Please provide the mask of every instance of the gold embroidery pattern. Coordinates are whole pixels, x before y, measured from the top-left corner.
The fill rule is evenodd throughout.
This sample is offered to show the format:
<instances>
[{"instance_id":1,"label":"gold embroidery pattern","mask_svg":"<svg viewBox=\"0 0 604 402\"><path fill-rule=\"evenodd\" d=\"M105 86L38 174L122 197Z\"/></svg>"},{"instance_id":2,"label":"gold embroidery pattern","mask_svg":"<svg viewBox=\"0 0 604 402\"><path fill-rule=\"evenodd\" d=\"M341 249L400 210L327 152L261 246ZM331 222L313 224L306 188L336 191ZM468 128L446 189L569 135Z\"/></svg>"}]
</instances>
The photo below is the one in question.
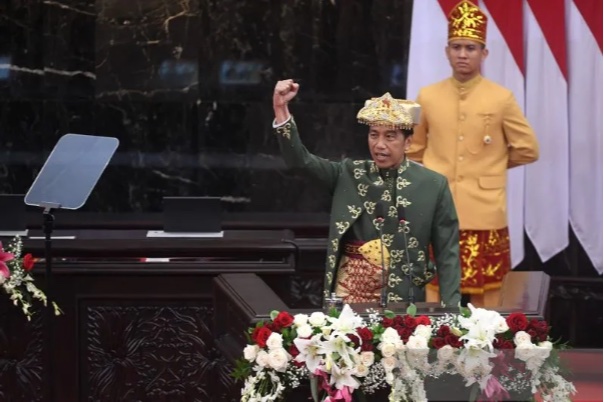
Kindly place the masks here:
<instances>
[{"instance_id":1,"label":"gold embroidery pattern","mask_svg":"<svg viewBox=\"0 0 604 402\"><path fill-rule=\"evenodd\" d=\"M377 173L378 171L377 165L372 161L370 165L370 172L373 173Z\"/></svg>"},{"instance_id":2,"label":"gold embroidery pattern","mask_svg":"<svg viewBox=\"0 0 604 402\"><path fill-rule=\"evenodd\" d=\"M406 207L412 204L411 203L411 202L401 196L397 196L397 206L402 205L404 206L402 207Z\"/></svg>"},{"instance_id":3,"label":"gold embroidery pattern","mask_svg":"<svg viewBox=\"0 0 604 402\"><path fill-rule=\"evenodd\" d=\"M344 234L349 227L350 227L350 223L348 222L336 222L335 225L337 230L340 235Z\"/></svg>"},{"instance_id":4,"label":"gold embroidery pattern","mask_svg":"<svg viewBox=\"0 0 604 402\"><path fill-rule=\"evenodd\" d=\"M392 250L390 253L391 258L394 263L399 263L402 261L404 253L402 250Z\"/></svg>"},{"instance_id":5,"label":"gold embroidery pattern","mask_svg":"<svg viewBox=\"0 0 604 402\"><path fill-rule=\"evenodd\" d=\"M291 127L292 127L290 122L289 122L284 125L276 128L277 133L281 134L284 137L288 139L291 139Z\"/></svg>"},{"instance_id":6,"label":"gold embroidery pattern","mask_svg":"<svg viewBox=\"0 0 604 402\"><path fill-rule=\"evenodd\" d=\"M348 205L348 210L350 213L353 219L357 219L360 215L362 211L362 209L361 207L357 207L353 205Z\"/></svg>"},{"instance_id":7,"label":"gold embroidery pattern","mask_svg":"<svg viewBox=\"0 0 604 402\"><path fill-rule=\"evenodd\" d=\"M394 274L390 274L388 278L388 287L390 287L391 288L396 286L402 282L402 278Z\"/></svg>"},{"instance_id":8,"label":"gold embroidery pattern","mask_svg":"<svg viewBox=\"0 0 604 402\"><path fill-rule=\"evenodd\" d=\"M337 275L336 288L336 294L341 297L345 303L379 301L380 293L382 286L382 272L381 265L373 264L361 257L357 258L347 255L343 255Z\"/></svg>"},{"instance_id":9,"label":"gold embroidery pattern","mask_svg":"<svg viewBox=\"0 0 604 402\"><path fill-rule=\"evenodd\" d=\"M383 234L382 236L382 240L383 242L386 247L390 247L391 246L394 239L394 235L390 234Z\"/></svg>"},{"instance_id":10,"label":"gold embroidery pattern","mask_svg":"<svg viewBox=\"0 0 604 402\"><path fill-rule=\"evenodd\" d=\"M390 302L400 302L403 300L402 297L399 296L391 292L388 293L387 301Z\"/></svg>"},{"instance_id":11,"label":"gold embroidery pattern","mask_svg":"<svg viewBox=\"0 0 604 402\"><path fill-rule=\"evenodd\" d=\"M505 275L511 268L509 238L508 228L493 230L460 230L460 259L462 271L461 280L461 292L468 294L483 294L486 290L499 289ZM438 278L428 285L433 289L438 289ZM430 253L430 259L435 258Z\"/></svg>"},{"instance_id":12,"label":"gold embroidery pattern","mask_svg":"<svg viewBox=\"0 0 604 402\"><path fill-rule=\"evenodd\" d=\"M381 197L381 200L386 201L391 201L392 197L389 190L385 190Z\"/></svg>"},{"instance_id":13,"label":"gold embroidery pattern","mask_svg":"<svg viewBox=\"0 0 604 402\"><path fill-rule=\"evenodd\" d=\"M408 234L410 231L409 222L405 221L403 225L399 225L398 230L399 233L403 233Z\"/></svg>"},{"instance_id":14,"label":"gold embroidery pattern","mask_svg":"<svg viewBox=\"0 0 604 402\"><path fill-rule=\"evenodd\" d=\"M396 207L391 205L392 206L389 206L388 216L391 217L396 217L397 215L397 211Z\"/></svg>"},{"instance_id":15,"label":"gold embroidery pattern","mask_svg":"<svg viewBox=\"0 0 604 402\"><path fill-rule=\"evenodd\" d=\"M328 259L330 268L335 268L336 257L334 255L330 255Z\"/></svg>"},{"instance_id":16,"label":"gold embroidery pattern","mask_svg":"<svg viewBox=\"0 0 604 402\"><path fill-rule=\"evenodd\" d=\"M482 43L485 43L486 37L486 30L487 20L486 16L476 5L469 1L462 1L451 11L448 17L449 21L449 32L448 36L449 40L456 38L468 38L476 40Z\"/></svg>"},{"instance_id":17,"label":"gold embroidery pattern","mask_svg":"<svg viewBox=\"0 0 604 402\"><path fill-rule=\"evenodd\" d=\"M354 172L354 175L355 179L360 179L366 172L366 170L358 168L355 168L353 172Z\"/></svg>"},{"instance_id":18,"label":"gold embroidery pattern","mask_svg":"<svg viewBox=\"0 0 604 402\"><path fill-rule=\"evenodd\" d=\"M414 237L410 237L408 240L408 248L417 248L419 244L418 240Z\"/></svg>"},{"instance_id":19,"label":"gold embroidery pattern","mask_svg":"<svg viewBox=\"0 0 604 402\"><path fill-rule=\"evenodd\" d=\"M359 184L357 188L358 190L358 194L363 197L366 196L369 185Z\"/></svg>"},{"instance_id":20,"label":"gold embroidery pattern","mask_svg":"<svg viewBox=\"0 0 604 402\"><path fill-rule=\"evenodd\" d=\"M401 190L406 187L412 184L412 183L405 179L399 176L398 178L397 176L397 181L396 185L397 189Z\"/></svg>"},{"instance_id":21,"label":"gold embroidery pattern","mask_svg":"<svg viewBox=\"0 0 604 402\"><path fill-rule=\"evenodd\" d=\"M375 209L376 203L374 202L369 201L365 201L363 205L369 214L373 214L373 213Z\"/></svg>"},{"instance_id":22,"label":"gold embroidery pattern","mask_svg":"<svg viewBox=\"0 0 604 402\"><path fill-rule=\"evenodd\" d=\"M356 160L352 162L354 163L352 164L357 165L361 165L366 162L363 160Z\"/></svg>"},{"instance_id":23,"label":"gold embroidery pattern","mask_svg":"<svg viewBox=\"0 0 604 402\"><path fill-rule=\"evenodd\" d=\"M406 171L409 166L409 160L407 159L405 159L404 163L401 164L398 169L398 175L399 175Z\"/></svg>"},{"instance_id":24,"label":"gold embroidery pattern","mask_svg":"<svg viewBox=\"0 0 604 402\"><path fill-rule=\"evenodd\" d=\"M376 186L382 186L384 185L384 181L381 177L379 178L375 181L372 183Z\"/></svg>"},{"instance_id":25,"label":"gold embroidery pattern","mask_svg":"<svg viewBox=\"0 0 604 402\"><path fill-rule=\"evenodd\" d=\"M334 253L337 252L339 244L339 240L337 238L332 240L332 248Z\"/></svg>"},{"instance_id":26,"label":"gold embroidery pattern","mask_svg":"<svg viewBox=\"0 0 604 402\"><path fill-rule=\"evenodd\" d=\"M419 253L418 254L417 261L425 261L426 259L425 252L421 250L417 252Z\"/></svg>"}]
</instances>

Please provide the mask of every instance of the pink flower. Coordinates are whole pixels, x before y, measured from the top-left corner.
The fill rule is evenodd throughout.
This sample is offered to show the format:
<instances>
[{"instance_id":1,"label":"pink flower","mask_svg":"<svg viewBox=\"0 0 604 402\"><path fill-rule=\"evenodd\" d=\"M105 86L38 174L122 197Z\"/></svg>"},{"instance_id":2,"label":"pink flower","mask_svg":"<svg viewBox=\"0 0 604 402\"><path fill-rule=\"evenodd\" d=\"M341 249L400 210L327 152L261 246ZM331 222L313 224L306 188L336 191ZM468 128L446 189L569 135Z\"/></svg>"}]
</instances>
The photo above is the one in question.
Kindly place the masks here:
<instances>
[{"instance_id":1,"label":"pink flower","mask_svg":"<svg viewBox=\"0 0 604 402\"><path fill-rule=\"evenodd\" d=\"M14 254L12 253L5 252L3 248L1 242L0 244L0 276L2 276L4 280L5 279L9 277L10 277L10 271L5 263L14 259Z\"/></svg>"}]
</instances>

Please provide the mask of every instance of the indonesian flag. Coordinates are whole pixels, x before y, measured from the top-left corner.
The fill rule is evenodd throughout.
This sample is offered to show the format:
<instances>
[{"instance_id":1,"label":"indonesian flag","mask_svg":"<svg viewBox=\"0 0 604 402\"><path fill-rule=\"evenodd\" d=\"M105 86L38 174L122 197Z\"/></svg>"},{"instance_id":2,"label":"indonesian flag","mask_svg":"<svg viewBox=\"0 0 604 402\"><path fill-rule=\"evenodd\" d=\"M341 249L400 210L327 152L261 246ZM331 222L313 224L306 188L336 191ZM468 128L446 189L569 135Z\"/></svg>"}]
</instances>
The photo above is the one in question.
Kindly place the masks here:
<instances>
[{"instance_id":1,"label":"indonesian flag","mask_svg":"<svg viewBox=\"0 0 604 402\"><path fill-rule=\"evenodd\" d=\"M411 31L409 51L409 60L407 80L407 99L416 99L420 88L437 82L451 76L451 68L446 57L445 49L447 45L448 31L448 24L447 15L460 0L416 0L413 4Z\"/></svg>"},{"instance_id":2,"label":"indonesian flag","mask_svg":"<svg viewBox=\"0 0 604 402\"><path fill-rule=\"evenodd\" d=\"M525 187L525 222L527 233L542 261L546 261L566 248L568 244L569 200L569 157L567 73L565 26L565 0L527 0L525 7L526 49L526 115L536 133L540 148L540 156L537 162L526 166Z\"/></svg>"},{"instance_id":3,"label":"indonesian flag","mask_svg":"<svg viewBox=\"0 0 604 402\"><path fill-rule=\"evenodd\" d=\"M603 270L602 250L603 240L603 225L602 172L603 160L602 151L603 147L602 102L603 73L602 54L602 0L567 0L567 22L569 105L570 147L570 220L573 230L593 264L601 275Z\"/></svg>"},{"instance_id":4,"label":"indonesian flag","mask_svg":"<svg viewBox=\"0 0 604 402\"><path fill-rule=\"evenodd\" d=\"M523 4L522 0L482 0L479 5L490 21L487 28L487 47L489 54L483 65L482 73L486 77L512 91L521 110L524 110L525 86L524 73ZM521 166L508 170L507 199L508 226L510 238L512 268L516 266L524 259L524 180L525 168Z\"/></svg>"}]
</instances>

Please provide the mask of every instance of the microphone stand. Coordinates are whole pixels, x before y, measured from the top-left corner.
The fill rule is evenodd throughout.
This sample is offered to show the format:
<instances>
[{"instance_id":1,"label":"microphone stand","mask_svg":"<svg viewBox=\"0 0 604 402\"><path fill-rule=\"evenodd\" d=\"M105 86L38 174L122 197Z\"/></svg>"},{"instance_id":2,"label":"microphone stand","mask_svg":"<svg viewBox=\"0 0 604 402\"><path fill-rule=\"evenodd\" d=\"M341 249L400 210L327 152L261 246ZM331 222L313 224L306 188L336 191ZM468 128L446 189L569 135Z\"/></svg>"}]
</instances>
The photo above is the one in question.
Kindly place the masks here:
<instances>
[{"instance_id":1,"label":"microphone stand","mask_svg":"<svg viewBox=\"0 0 604 402\"><path fill-rule=\"evenodd\" d=\"M377 219L378 225L377 225L380 238L381 256L382 280L382 286L380 300L380 307L386 308L387 304L387 284L386 269L384 259L384 249L383 234L383 230L384 218L378 217Z\"/></svg>"}]
</instances>

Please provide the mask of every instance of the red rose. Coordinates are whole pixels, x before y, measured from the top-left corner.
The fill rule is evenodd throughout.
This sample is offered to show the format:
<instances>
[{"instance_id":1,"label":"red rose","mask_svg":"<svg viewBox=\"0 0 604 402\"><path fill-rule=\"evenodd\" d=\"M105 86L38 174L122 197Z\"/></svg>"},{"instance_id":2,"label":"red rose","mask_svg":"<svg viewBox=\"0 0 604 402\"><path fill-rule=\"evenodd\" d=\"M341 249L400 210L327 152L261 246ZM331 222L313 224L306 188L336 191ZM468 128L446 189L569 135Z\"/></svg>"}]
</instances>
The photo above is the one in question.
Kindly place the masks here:
<instances>
[{"instance_id":1,"label":"red rose","mask_svg":"<svg viewBox=\"0 0 604 402\"><path fill-rule=\"evenodd\" d=\"M348 337L354 345L355 348L359 347L360 343L360 340L358 336L351 334L347 334Z\"/></svg>"},{"instance_id":2,"label":"red rose","mask_svg":"<svg viewBox=\"0 0 604 402\"><path fill-rule=\"evenodd\" d=\"M408 328L412 329L413 330L416 328L417 324L415 318L411 316L407 315L404 318L404 325Z\"/></svg>"},{"instance_id":3,"label":"red rose","mask_svg":"<svg viewBox=\"0 0 604 402\"><path fill-rule=\"evenodd\" d=\"M528 326L528 321L526 317L523 313L511 313L506 319L507 325L514 333L520 331L525 331Z\"/></svg>"},{"instance_id":4,"label":"red rose","mask_svg":"<svg viewBox=\"0 0 604 402\"><path fill-rule=\"evenodd\" d=\"M382 321L382 326L386 328L391 327L394 325L394 321L393 319L384 317Z\"/></svg>"},{"instance_id":5,"label":"red rose","mask_svg":"<svg viewBox=\"0 0 604 402\"><path fill-rule=\"evenodd\" d=\"M423 315L416 317L416 321L417 325L425 325L429 326L431 325L431 321L429 317L424 315Z\"/></svg>"},{"instance_id":6,"label":"red rose","mask_svg":"<svg viewBox=\"0 0 604 402\"><path fill-rule=\"evenodd\" d=\"M404 320L403 316L397 315L394 319L394 324L397 325L402 325L404 324Z\"/></svg>"},{"instance_id":7,"label":"red rose","mask_svg":"<svg viewBox=\"0 0 604 402\"><path fill-rule=\"evenodd\" d=\"M289 353L294 359L300 353L296 346L292 343L289 348Z\"/></svg>"},{"instance_id":8,"label":"red rose","mask_svg":"<svg viewBox=\"0 0 604 402\"><path fill-rule=\"evenodd\" d=\"M461 348L463 345L461 341L458 339L460 338L452 334L447 334L444 339L446 343L454 348Z\"/></svg>"},{"instance_id":9,"label":"red rose","mask_svg":"<svg viewBox=\"0 0 604 402\"><path fill-rule=\"evenodd\" d=\"M263 327L255 328L251 336L253 340L257 343L259 347L263 348L266 347L266 342L272 333L272 332L268 327L264 326Z\"/></svg>"},{"instance_id":10,"label":"red rose","mask_svg":"<svg viewBox=\"0 0 604 402\"><path fill-rule=\"evenodd\" d=\"M404 342L406 343L411 335L413 331L411 329L407 328L401 328L397 330L398 334L403 341Z\"/></svg>"},{"instance_id":11,"label":"red rose","mask_svg":"<svg viewBox=\"0 0 604 402\"><path fill-rule=\"evenodd\" d=\"M513 349L514 345L511 341L503 339L504 338L498 337L493 341L493 344L494 348L499 349Z\"/></svg>"},{"instance_id":12,"label":"red rose","mask_svg":"<svg viewBox=\"0 0 604 402\"><path fill-rule=\"evenodd\" d=\"M275 324L279 325L281 328L285 328L291 326L294 320L293 316L287 312L281 311L277 316L277 317L273 320Z\"/></svg>"},{"instance_id":13,"label":"red rose","mask_svg":"<svg viewBox=\"0 0 604 402\"><path fill-rule=\"evenodd\" d=\"M537 333L534 329L530 329L526 332L531 336L531 340L535 340L536 339L538 334Z\"/></svg>"},{"instance_id":14,"label":"red rose","mask_svg":"<svg viewBox=\"0 0 604 402\"><path fill-rule=\"evenodd\" d=\"M444 338L437 337L432 339L432 346L437 349L439 349L445 346L448 343L446 343Z\"/></svg>"},{"instance_id":15,"label":"red rose","mask_svg":"<svg viewBox=\"0 0 604 402\"><path fill-rule=\"evenodd\" d=\"M281 328L279 324L274 322L264 325L271 331L274 332L280 332Z\"/></svg>"},{"instance_id":16,"label":"red rose","mask_svg":"<svg viewBox=\"0 0 604 402\"><path fill-rule=\"evenodd\" d=\"M35 261L35 260L30 252L23 257L23 267L25 271L31 271L32 267L33 268Z\"/></svg>"},{"instance_id":17,"label":"red rose","mask_svg":"<svg viewBox=\"0 0 604 402\"><path fill-rule=\"evenodd\" d=\"M528 326L529 329L533 329L538 335L547 334L549 330L548 325L546 321L540 321L536 319L531 319L531 320Z\"/></svg>"},{"instance_id":18,"label":"red rose","mask_svg":"<svg viewBox=\"0 0 604 402\"><path fill-rule=\"evenodd\" d=\"M363 341L363 342L370 341L373 339L373 334L370 329L366 328L367 327L362 327L357 329L357 332L359 336Z\"/></svg>"},{"instance_id":19,"label":"red rose","mask_svg":"<svg viewBox=\"0 0 604 402\"><path fill-rule=\"evenodd\" d=\"M364 341L362 345L361 346L361 351L373 351L373 343L370 341Z\"/></svg>"},{"instance_id":20,"label":"red rose","mask_svg":"<svg viewBox=\"0 0 604 402\"><path fill-rule=\"evenodd\" d=\"M450 334L450 330L449 326L445 325L441 325L436 334L437 334L438 337L443 337L443 339L446 335Z\"/></svg>"}]
</instances>

